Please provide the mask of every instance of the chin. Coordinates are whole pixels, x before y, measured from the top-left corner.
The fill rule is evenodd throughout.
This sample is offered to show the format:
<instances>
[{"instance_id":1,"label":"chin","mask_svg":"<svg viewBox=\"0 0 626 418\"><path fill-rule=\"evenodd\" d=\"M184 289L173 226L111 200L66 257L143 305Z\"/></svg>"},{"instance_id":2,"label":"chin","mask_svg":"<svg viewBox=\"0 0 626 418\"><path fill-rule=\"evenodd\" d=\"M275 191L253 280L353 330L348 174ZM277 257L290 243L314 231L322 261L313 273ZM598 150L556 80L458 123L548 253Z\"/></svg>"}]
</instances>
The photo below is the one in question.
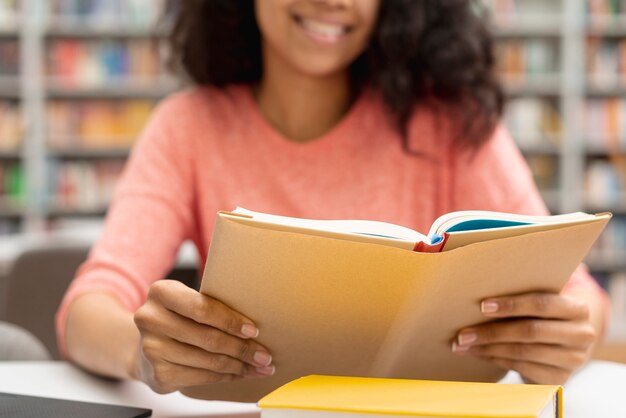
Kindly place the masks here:
<instances>
[{"instance_id":1,"label":"chin","mask_svg":"<svg viewBox=\"0 0 626 418\"><path fill-rule=\"evenodd\" d=\"M307 59L294 62L292 62L292 66L300 73L309 77L322 78L338 76L347 72L351 64L351 61L345 62L345 60L334 58L316 57L307 57Z\"/></svg>"}]
</instances>

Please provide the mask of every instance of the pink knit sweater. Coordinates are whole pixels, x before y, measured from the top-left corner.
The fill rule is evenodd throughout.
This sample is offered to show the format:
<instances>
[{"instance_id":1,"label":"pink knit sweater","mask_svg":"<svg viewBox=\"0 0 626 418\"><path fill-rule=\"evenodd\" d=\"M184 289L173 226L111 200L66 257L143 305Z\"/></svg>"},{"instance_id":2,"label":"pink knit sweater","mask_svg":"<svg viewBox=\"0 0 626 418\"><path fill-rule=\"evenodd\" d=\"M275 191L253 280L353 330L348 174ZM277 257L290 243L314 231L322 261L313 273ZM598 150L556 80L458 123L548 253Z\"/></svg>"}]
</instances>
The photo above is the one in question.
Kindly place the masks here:
<instances>
[{"instance_id":1,"label":"pink knit sweater","mask_svg":"<svg viewBox=\"0 0 626 418\"><path fill-rule=\"evenodd\" d=\"M198 249L200 267L204 264L217 211L241 206L252 210L288 216L323 219L369 219L395 223L426 233L434 219L448 211L477 209L529 214L545 214L546 210L525 161L507 132L501 127L477 153L454 151L445 122L424 109L416 111L409 125L409 143L418 156L408 155L379 97L371 92L362 94L342 121L324 136L306 143L295 143L282 136L262 117L248 86L235 86L224 89L198 88L177 94L159 105L133 150L108 213L103 235L79 270L58 311L56 321L60 347L64 353L64 331L69 303L85 292L107 292L131 312L145 302L148 287L171 269L179 247L184 240L192 240ZM583 268L579 268L569 284L599 289Z\"/></svg>"}]
</instances>

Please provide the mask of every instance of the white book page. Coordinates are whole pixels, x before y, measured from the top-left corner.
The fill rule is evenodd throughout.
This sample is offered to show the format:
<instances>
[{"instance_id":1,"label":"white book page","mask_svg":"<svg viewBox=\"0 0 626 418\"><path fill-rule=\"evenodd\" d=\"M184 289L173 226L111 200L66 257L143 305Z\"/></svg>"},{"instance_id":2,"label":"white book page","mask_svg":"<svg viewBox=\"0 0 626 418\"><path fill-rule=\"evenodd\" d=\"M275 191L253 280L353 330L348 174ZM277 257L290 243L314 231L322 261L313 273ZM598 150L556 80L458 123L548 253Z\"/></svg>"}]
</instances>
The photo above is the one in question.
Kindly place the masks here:
<instances>
[{"instance_id":1,"label":"white book page","mask_svg":"<svg viewBox=\"0 0 626 418\"><path fill-rule=\"evenodd\" d=\"M552 224L569 223L577 221L584 221L594 219L597 215L592 215L581 212L576 212L567 214L547 216L542 216L520 215L500 212L484 211L459 211L447 213L441 216L433 223L429 232L430 237L441 234L453 226L465 221L485 219L488 220L498 220L520 222L534 224Z\"/></svg>"},{"instance_id":2,"label":"white book page","mask_svg":"<svg viewBox=\"0 0 626 418\"><path fill-rule=\"evenodd\" d=\"M289 217L274 215L251 211L241 207L237 207L232 213L251 216L255 219L269 223L310 229L315 230L326 231L349 234L370 235L379 236L406 241L418 242L422 241L430 243L430 239L422 234L409 228L385 222L365 220L315 220Z\"/></svg>"},{"instance_id":3,"label":"white book page","mask_svg":"<svg viewBox=\"0 0 626 418\"><path fill-rule=\"evenodd\" d=\"M261 412L261 418L392 418L390 417L405 418L411 417L418 418L458 418L451 415L433 417L429 415L407 415L385 414L376 414L364 413L346 412L327 410L283 409L263 409ZM557 406L555 396L552 401L547 404L536 418L558 418ZM511 411L511 416L516 416L517 411ZM501 417L493 415L494 418Z\"/></svg>"}]
</instances>

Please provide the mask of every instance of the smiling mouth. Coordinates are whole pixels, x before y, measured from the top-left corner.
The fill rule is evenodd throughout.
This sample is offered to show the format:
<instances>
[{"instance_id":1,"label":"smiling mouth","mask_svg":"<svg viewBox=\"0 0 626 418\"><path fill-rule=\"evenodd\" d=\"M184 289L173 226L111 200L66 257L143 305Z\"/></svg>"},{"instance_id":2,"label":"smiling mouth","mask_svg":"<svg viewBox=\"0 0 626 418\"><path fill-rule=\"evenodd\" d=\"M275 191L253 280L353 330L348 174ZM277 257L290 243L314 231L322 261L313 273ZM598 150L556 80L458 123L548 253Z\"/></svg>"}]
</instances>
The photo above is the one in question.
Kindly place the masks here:
<instances>
[{"instance_id":1,"label":"smiling mouth","mask_svg":"<svg viewBox=\"0 0 626 418\"><path fill-rule=\"evenodd\" d=\"M294 15L293 17L297 24L305 30L311 36L318 40L328 42L333 42L337 41L352 30L352 26L323 22L317 20L305 18Z\"/></svg>"}]
</instances>

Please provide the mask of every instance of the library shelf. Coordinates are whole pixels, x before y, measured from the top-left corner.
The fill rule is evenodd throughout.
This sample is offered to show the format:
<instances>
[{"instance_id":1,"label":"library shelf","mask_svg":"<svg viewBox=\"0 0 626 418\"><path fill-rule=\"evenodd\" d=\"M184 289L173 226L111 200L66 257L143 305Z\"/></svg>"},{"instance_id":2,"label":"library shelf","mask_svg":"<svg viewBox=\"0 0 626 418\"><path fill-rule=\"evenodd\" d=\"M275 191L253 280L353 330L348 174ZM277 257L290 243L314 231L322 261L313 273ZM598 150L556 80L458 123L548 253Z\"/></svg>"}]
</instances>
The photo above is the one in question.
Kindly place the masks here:
<instances>
[{"instance_id":1,"label":"library shelf","mask_svg":"<svg viewBox=\"0 0 626 418\"><path fill-rule=\"evenodd\" d=\"M617 146L586 145L586 155L592 157L597 157L617 155L626 155L626 142ZM608 140L603 142L609 142Z\"/></svg>"},{"instance_id":2,"label":"library shelf","mask_svg":"<svg viewBox=\"0 0 626 418\"><path fill-rule=\"evenodd\" d=\"M491 33L497 38L556 38L561 36L561 29L559 22L550 24L545 22L540 22L537 24L533 24L530 22L523 23L525 24L496 25L491 28Z\"/></svg>"},{"instance_id":3,"label":"library shelf","mask_svg":"<svg viewBox=\"0 0 626 418\"><path fill-rule=\"evenodd\" d=\"M561 152L560 147L550 144L551 140L547 138L534 139L526 138L520 136L516 136L518 146L523 154L528 155L537 155L558 156Z\"/></svg>"},{"instance_id":4,"label":"library shelf","mask_svg":"<svg viewBox=\"0 0 626 418\"><path fill-rule=\"evenodd\" d=\"M76 218L76 217L83 218L100 218L104 217L107 211L108 205L103 206L91 207L67 207L56 205L51 205L47 211L47 216L50 218L61 218L65 217Z\"/></svg>"},{"instance_id":5,"label":"library shelf","mask_svg":"<svg viewBox=\"0 0 626 418\"><path fill-rule=\"evenodd\" d=\"M18 37L19 36L19 32L17 27L13 25L9 26L4 26L0 25L0 39L14 39Z\"/></svg>"},{"instance_id":6,"label":"library shelf","mask_svg":"<svg viewBox=\"0 0 626 418\"><path fill-rule=\"evenodd\" d=\"M102 86L86 87L72 87L65 84L52 81L47 81L46 92L47 97L53 99L147 99L158 100L172 93L178 89L178 85L174 82L157 79L149 82L135 82L131 81L109 82Z\"/></svg>"},{"instance_id":7,"label":"library shelf","mask_svg":"<svg viewBox=\"0 0 626 418\"><path fill-rule=\"evenodd\" d=\"M626 96L626 85L600 86L590 86L592 85L586 87L586 95L591 98L602 97L622 97Z\"/></svg>"},{"instance_id":8,"label":"library shelf","mask_svg":"<svg viewBox=\"0 0 626 418\"><path fill-rule=\"evenodd\" d=\"M530 75L523 79L517 79L514 77L502 77L502 81L505 93L510 97L528 96L537 97L544 97L548 96L557 97L561 95L562 89L558 75Z\"/></svg>"},{"instance_id":9,"label":"library shelf","mask_svg":"<svg viewBox=\"0 0 626 418\"><path fill-rule=\"evenodd\" d=\"M18 160L22 158L21 152L14 150L1 150L0 148L0 161L14 161Z\"/></svg>"},{"instance_id":10,"label":"library shelf","mask_svg":"<svg viewBox=\"0 0 626 418\"><path fill-rule=\"evenodd\" d=\"M69 149L51 149L48 151L48 155L53 158L68 160L72 160L76 159L78 160L89 159L126 159L130 153L130 149L126 148L73 148Z\"/></svg>"},{"instance_id":11,"label":"library shelf","mask_svg":"<svg viewBox=\"0 0 626 418\"><path fill-rule=\"evenodd\" d=\"M2 204L0 206L0 219L15 219L17 220L22 218L23 214L23 210L24 209L15 207Z\"/></svg>"},{"instance_id":12,"label":"library shelf","mask_svg":"<svg viewBox=\"0 0 626 418\"><path fill-rule=\"evenodd\" d=\"M114 24L105 26L91 26L83 24L57 25L54 24L47 27L43 36L50 38L94 39L119 38L159 39L166 38L170 31L168 27L159 27L155 29L147 27L134 27L126 25L118 25Z\"/></svg>"},{"instance_id":13,"label":"library shelf","mask_svg":"<svg viewBox=\"0 0 626 418\"><path fill-rule=\"evenodd\" d=\"M614 214L614 216L619 216L626 215L626 192L620 192L609 202L605 204L600 204L592 202L586 202L583 209L587 212L592 213L610 212Z\"/></svg>"},{"instance_id":14,"label":"library shelf","mask_svg":"<svg viewBox=\"0 0 626 418\"><path fill-rule=\"evenodd\" d=\"M589 18L586 28L586 33L588 36L601 37L626 37L626 14L620 14L622 15L617 15L602 17Z\"/></svg>"},{"instance_id":15,"label":"library shelf","mask_svg":"<svg viewBox=\"0 0 626 418\"><path fill-rule=\"evenodd\" d=\"M614 257L608 257L590 258L587 260L585 262L589 269L595 272L618 272L626 270L626 254L622 254L621 257L616 256Z\"/></svg>"}]
</instances>

